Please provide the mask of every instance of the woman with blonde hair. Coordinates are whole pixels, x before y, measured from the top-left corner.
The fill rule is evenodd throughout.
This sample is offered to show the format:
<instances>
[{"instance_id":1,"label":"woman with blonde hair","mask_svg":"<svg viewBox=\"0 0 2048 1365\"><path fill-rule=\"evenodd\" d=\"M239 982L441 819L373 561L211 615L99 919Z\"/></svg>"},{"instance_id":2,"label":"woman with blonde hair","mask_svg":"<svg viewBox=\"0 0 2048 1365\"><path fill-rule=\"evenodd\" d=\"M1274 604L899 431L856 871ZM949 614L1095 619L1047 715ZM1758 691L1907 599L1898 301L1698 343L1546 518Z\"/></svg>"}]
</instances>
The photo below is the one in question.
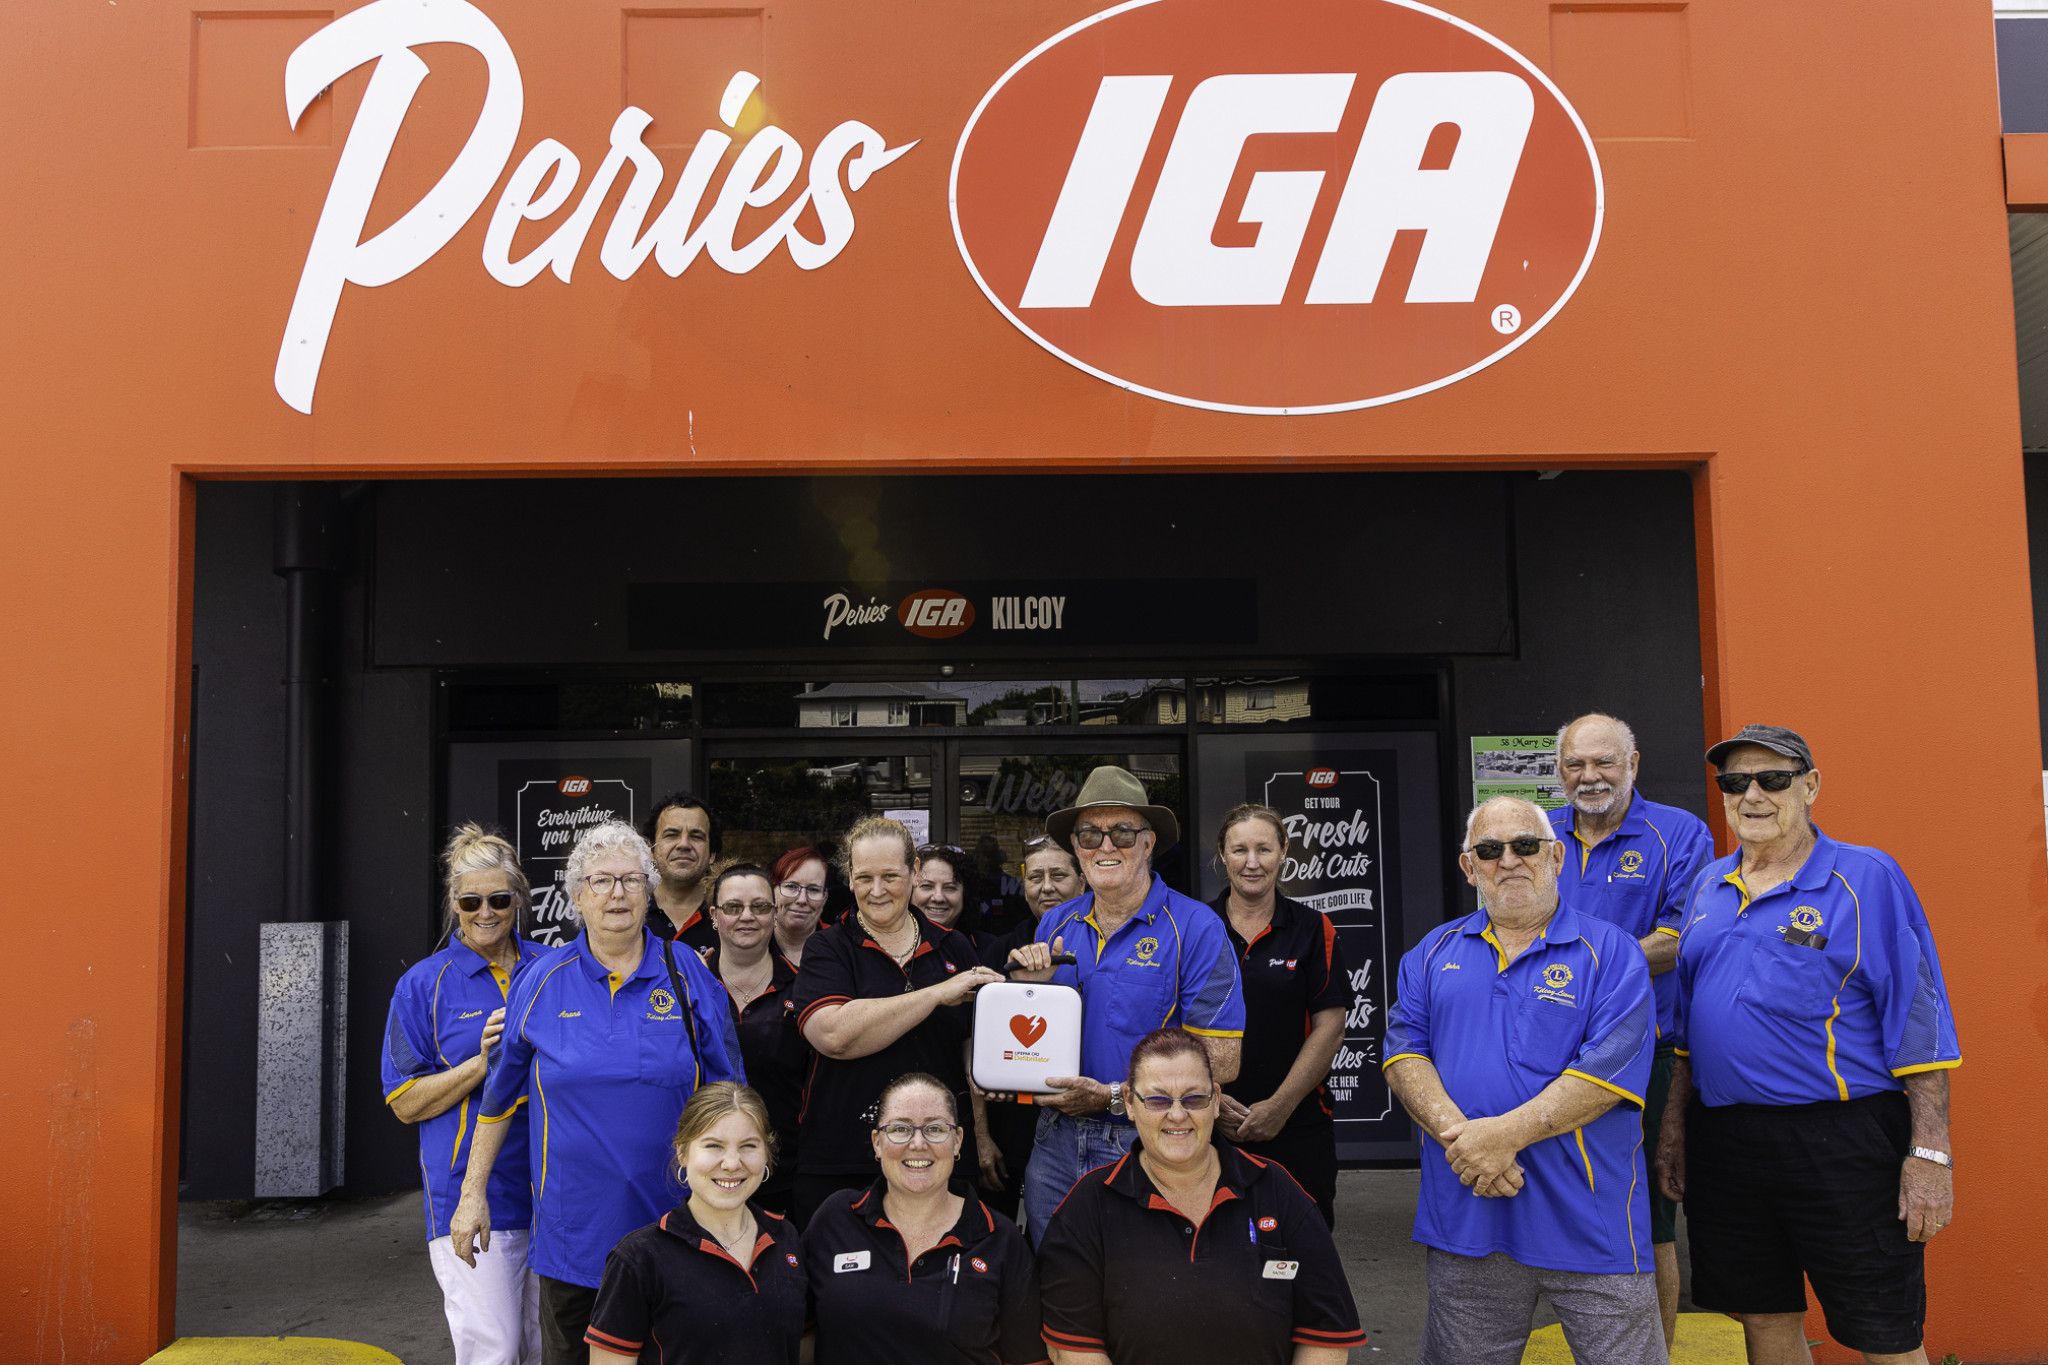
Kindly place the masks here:
<instances>
[{"instance_id":1,"label":"woman with blonde hair","mask_svg":"<svg viewBox=\"0 0 2048 1365\"><path fill-rule=\"evenodd\" d=\"M879 1172L871 1138L876 1106L887 1083L908 1071L934 1074L965 1106L972 995L983 985L1002 980L1002 975L981 965L969 939L935 925L910 903L915 842L905 826L894 820L871 816L857 823L841 842L842 866L855 898L854 907L834 924L813 934L805 949L793 996L800 1027L815 1053L800 1121L799 1165L793 1189L793 1214L801 1227L830 1193L869 1186Z\"/></svg>"},{"instance_id":2,"label":"woman with blonde hair","mask_svg":"<svg viewBox=\"0 0 2048 1365\"><path fill-rule=\"evenodd\" d=\"M724 990L693 950L645 927L655 866L649 844L631 826L613 821L587 829L572 850L562 876L584 930L530 969L510 996L501 1052L485 1082L471 1161L451 1228L455 1255L469 1262L476 1239L488 1250L493 1217L483 1187L508 1132L524 1125L532 1145L534 1206L529 1256L540 1283L543 1365L582 1365L588 1358L585 1334L607 1255L621 1236L654 1220L674 1202L672 1133L688 1101L702 1083L746 1079ZM525 1125L508 1122L522 1105L528 1111Z\"/></svg>"},{"instance_id":3,"label":"woman with blonde hair","mask_svg":"<svg viewBox=\"0 0 2048 1365\"><path fill-rule=\"evenodd\" d=\"M691 1097L674 1132L674 1167L688 1191L686 1198L654 1223L624 1236L608 1255L585 1339L593 1362L659 1360L669 1365L805 1365L810 1360L806 1276L797 1231L779 1215L762 1208L754 1198L778 1157L766 1103L756 1091L731 1081L704 1085Z\"/></svg>"},{"instance_id":4,"label":"woman with blonde hair","mask_svg":"<svg viewBox=\"0 0 2048 1365\"><path fill-rule=\"evenodd\" d=\"M501 1035L509 991L544 950L519 935L519 921L530 905L530 888L511 843L471 822L455 830L443 853L446 946L414 965L400 979L391 1002L381 1063L386 1102L400 1121L418 1127L429 1257L441 1287L457 1365L528 1365L539 1358L538 1287L526 1257L531 1211L528 1144L523 1130L499 1152L486 1189L492 1220L500 1230L498 1245L471 1268L459 1266L449 1235L476 1132L477 1094Z\"/></svg>"}]
</instances>

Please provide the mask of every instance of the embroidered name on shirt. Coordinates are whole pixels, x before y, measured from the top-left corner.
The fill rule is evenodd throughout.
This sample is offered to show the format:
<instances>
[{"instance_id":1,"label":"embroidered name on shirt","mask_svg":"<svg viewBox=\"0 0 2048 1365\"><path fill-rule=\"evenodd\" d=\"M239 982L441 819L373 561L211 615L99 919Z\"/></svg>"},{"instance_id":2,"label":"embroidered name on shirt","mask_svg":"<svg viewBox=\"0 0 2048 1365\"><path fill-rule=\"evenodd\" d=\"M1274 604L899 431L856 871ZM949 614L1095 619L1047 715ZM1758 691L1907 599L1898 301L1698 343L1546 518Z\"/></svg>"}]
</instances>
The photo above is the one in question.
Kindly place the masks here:
<instances>
[{"instance_id":1,"label":"embroidered name on shirt","mask_svg":"<svg viewBox=\"0 0 2048 1365\"><path fill-rule=\"evenodd\" d=\"M866 1250L841 1253L834 1258L834 1273L846 1273L869 1269L871 1253Z\"/></svg>"},{"instance_id":2,"label":"embroidered name on shirt","mask_svg":"<svg viewBox=\"0 0 2048 1365\"><path fill-rule=\"evenodd\" d=\"M582 1012L578 1010L576 1011L562 1011L558 1013L558 1018L573 1018L580 1017Z\"/></svg>"},{"instance_id":3,"label":"embroidered name on shirt","mask_svg":"<svg viewBox=\"0 0 2048 1365\"><path fill-rule=\"evenodd\" d=\"M479 1016L483 1014L483 1010L479 1009L465 1012L458 1015L458 1019L466 1019Z\"/></svg>"}]
</instances>

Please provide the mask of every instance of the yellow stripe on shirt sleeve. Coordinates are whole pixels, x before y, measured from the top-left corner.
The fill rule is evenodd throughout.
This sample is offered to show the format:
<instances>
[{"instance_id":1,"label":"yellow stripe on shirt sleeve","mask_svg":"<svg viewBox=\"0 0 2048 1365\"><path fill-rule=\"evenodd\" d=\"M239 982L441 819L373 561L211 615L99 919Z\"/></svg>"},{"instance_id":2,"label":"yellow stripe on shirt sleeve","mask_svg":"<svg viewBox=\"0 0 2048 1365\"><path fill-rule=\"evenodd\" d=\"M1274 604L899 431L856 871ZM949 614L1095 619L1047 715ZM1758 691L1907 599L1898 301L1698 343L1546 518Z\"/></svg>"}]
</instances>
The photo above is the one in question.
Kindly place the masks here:
<instances>
[{"instance_id":1,"label":"yellow stripe on shirt sleeve","mask_svg":"<svg viewBox=\"0 0 2048 1365\"><path fill-rule=\"evenodd\" d=\"M505 1113L493 1116L487 1115L479 1115L478 1124L496 1123L503 1121L516 1113L519 1108L526 1104L526 1097L521 1095Z\"/></svg>"},{"instance_id":2,"label":"yellow stripe on shirt sleeve","mask_svg":"<svg viewBox=\"0 0 2048 1365\"><path fill-rule=\"evenodd\" d=\"M1930 1071L1952 1069L1961 1066L1960 1058L1955 1060L1941 1061L1892 1069L1891 1074L1897 1078Z\"/></svg>"},{"instance_id":3,"label":"yellow stripe on shirt sleeve","mask_svg":"<svg viewBox=\"0 0 2048 1365\"><path fill-rule=\"evenodd\" d=\"M1655 927L1654 932L1659 933L1667 934L1675 938L1682 938L1682 933L1679 929L1668 926L1664 926L1660 925Z\"/></svg>"},{"instance_id":4,"label":"yellow stripe on shirt sleeve","mask_svg":"<svg viewBox=\"0 0 2048 1365\"><path fill-rule=\"evenodd\" d=\"M1576 1069L1568 1068L1560 1074L1574 1076L1594 1084L1634 1103L1638 1109L1644 1108L1645 1104L1642 1098L1610 1082Z\"/></svg>"},{"instance_id":5,"label":"yellow stripe on shirt sleeve","mask_svg":"<svg viewBox=\"0 0 2048 1365\"><path fill-rule=\"evenodd\" d=\"M1429 1062L1433 1060L1423 1054L1401 1053L1388 1058L1383 1062L1382 1067L1383 1072L1396 1062L1406 1059L1415 1059Z\"/></svg>"},{"instance_id":6,"label":"yellow stripe on shirt sleeve","mask_svg":"<svg viewBox=\"0 0 2048 1365\"><path fill-rule=\"evenodd\" d=\"M1183 1026L1186 1032L1205 1037L1228 1038L1240 1038L1244 1036L1243 1030L1220 1030L1199 1028L1192 1026Z\"/></svg>"},{"instance_id":7,"label":"yellow stripe on shirt sleeve","mask_svg":"<svg viewBox=\"0 0 2048 1365\"><path fill-rule=\"evenodd\" d=\"M398 1087L384 1096L387 1105L415 1084L421 1077L414 1077L407 1080Z\"/></svg>"}]
</instances>

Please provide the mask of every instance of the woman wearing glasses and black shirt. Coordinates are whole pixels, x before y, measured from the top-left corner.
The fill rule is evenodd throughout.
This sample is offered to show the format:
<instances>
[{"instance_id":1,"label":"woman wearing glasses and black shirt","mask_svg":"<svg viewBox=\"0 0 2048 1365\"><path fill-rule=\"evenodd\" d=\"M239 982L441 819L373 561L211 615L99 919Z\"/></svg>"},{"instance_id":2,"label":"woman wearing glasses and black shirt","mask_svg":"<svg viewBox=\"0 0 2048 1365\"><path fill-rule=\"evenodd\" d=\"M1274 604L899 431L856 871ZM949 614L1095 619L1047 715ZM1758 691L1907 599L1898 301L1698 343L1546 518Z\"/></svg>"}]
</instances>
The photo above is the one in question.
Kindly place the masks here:
<instances>
[{"instance_id":1,"label":"woman wearing glasses and black shirt","mask_svg":"<svg viewBox=\"0 0 2048 1365\"><path fill-rule=\"evenodd\" d=\"M953 1178L963 1136L952 1091L934 1076L913 1072L895 1079L881 1092L870 1142L883 1175L862 1190L835 1193L822 1204L803 1235L804 1259L814 1300L816 1365L989 1365L1032 1365L1045 1359L1035 1272L1029 1246L1011 1220L989 1210L964 1179Z\"/></svg>"},{"instance_id":2,"label":"woman wearing glasses and black shirt","mask_svg":"<svg viewBox=\"0 0 2048 1365\"><path fill-rule=\"evenodd\" d=\"M818 928L829 896L829 869L824 853L807 845L785 852L770 868L776 904L772 951L794 971L801 967L804 947Z\"/></svg>"},{"instance_id":3,"label":"woman wearing glasses and black shirt","mask_svg":"<svg viewBox=\"0 0 2048 1365\"><path fill-rule=\"evenodd\" d=\"M771 949L777 906L768 871L745 862L727 867L714 879L705 901L718 940L706 964L727 989L747 1080L766 1104L778 1154L756 1197L762 1208L788 1216L798 1140L798 1115L809 1050L797 1025L792 992L797 970Z\"/></svg>"},{"instance_id":4,"label":"woman wearing glasses and black shirt","mask_svg":"<svg viewBox=\"0 0 2048 1365\"><path fill-rule=\"evenodd\" d=\"M1083 1176L1050 1220L1038 1250L1045 1338L1056 1365L1343 1365L1351 1348L1365 1344L1352 1294L1331 1236L1313 1202L1280 1166L1211 1140L1219 1094L1205 1046L1182 1028L1163 1028L1146 1035L1133 1050L1129 1073L1129 1110L1139 1141L1121 1160Z\"/></svg>"}]
</instances>

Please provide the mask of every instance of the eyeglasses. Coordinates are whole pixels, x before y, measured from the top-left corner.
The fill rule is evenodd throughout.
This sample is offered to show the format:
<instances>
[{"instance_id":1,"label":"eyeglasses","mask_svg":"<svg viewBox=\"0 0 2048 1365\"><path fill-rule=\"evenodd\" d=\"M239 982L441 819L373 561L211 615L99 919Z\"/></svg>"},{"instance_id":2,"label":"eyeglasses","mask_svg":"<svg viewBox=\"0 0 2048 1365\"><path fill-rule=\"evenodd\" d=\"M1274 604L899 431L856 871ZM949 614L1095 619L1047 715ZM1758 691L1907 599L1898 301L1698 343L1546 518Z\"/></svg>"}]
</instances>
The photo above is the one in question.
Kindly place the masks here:
<instances>
[{"instance_id":1,"label":"eyeglasses","mask_svg":"<svg viewBox=\"0 0 2048 1365\"><path fill-rule=\"evenodd\" d=\"M922 862L934 856L943 858L949 861L964 860L966 856L965 850L949 844L930 843L918 847L915 852L915 861Z\"/></svg>"},{"instance_id":2,"label":"eyeglasses","mask_svg":"<svg viewBox=\"0 0 2048 1365\"><path fill-rule=\"evenodd\" d=\"M822 903L827 898L828 890L825 886L811 886L793 881L787 881L776 884L775 891L787 899Z\"/></svg>"},{"instance_id":3,"label":"eyeglasses","mask_svg":"<svg viewBox=\"0 0 2048 1365\"><path fill-rule=\"evenodd\" d=\"M1722 792L1731 795L1745 795L1753 781L1767 792L1775 793L1786 791L1795 779L1805 774L1809 769L1798 769L1716 774L1715 782Z\"/></svg>"},{"instance_id":4,"label":"eyeglasses","mask_svg":"<svg viewBox=\"0 0 2048 1365\"><path fill-rule=\"evenodd\" d=\"M1178 1096L1162 1095L1147 1095L1135 1097L1151 1112L1168 1112L1177 1104L1186 1111L1197 1112L1208 1109L1214 1101L1214 1094L1205 1092Z\"/></svg>"},{"instance_id":5,"label":"eyeglasses","mask_svg":"<svg viewBox=\"0 0 2048 1365\"><path fill-rule=\"evenodd\" d=\"M1542 846L1555 840L1534 836L1521 836L1506 841L1496 840L1482 840L1471 845L1468 851L1481 861L1498 861L1505 851L1511 848L1517 857L1526 859L1535 856Z\"/></svg>"},{"instance_id":6,"label":"eyeglasses","mask_svg":"<svg viewBox=\"0 0 2048 1365\"><path fill-rule=\"evenodd\" d=\"M1150 827L1119 824L1108 830L1090 826L1079 827L1074 830L1073 839L1081 848L1092 849L1100 848L1107 837L1116 848L1129 849L1136 844L1141 833L1149 832Z\"/></svg>"},{"instance_id":7,"label":"eyeglasses","mask_svg":"<svg viewBox=\"0 0 2048 1365\"><path fill-rule=\"evenodd\" d=\"M623 887L629 894L644 890L649 882L646 876L638 873L617 876L607 873L597 873L584 876L581 880L587 888L603 897L610 897L615 887Z\"/></svg>"},{"instance_id":8,"label":"eyeglasses","mask_svg":"<svg viewBox=\"0 0 2048 1365\"><path fill-rule=\"evenodd\" d=\"M516 895L510 891L491 892L488 896L476 893L466 893L456 897L456 906L464 913L477 913L487 901L492 909L502 911L512 908L516 902Z\"/></svg>"},{"instance_id":9,"label":"eyeglasses","mask_svg":"<svg viewBox=\"0 0 2048 1365\"><path fill-rule=\"evenodd\" d=\"M902 1122L880 1126L879 1131L893 1144L901 1146L909 1143L913 1135L921 1133L929 1144L935 1146L945 1142L958 1130L955 1124L940 1122L933 1122L918 1126Z\"/></svg>"},{"instance_id":10,"label":"eyeglasses","mask_svg":"<svg viewBox=\"0 0 2048 1365\"><path fill-rule=\"evenodd\" d=\"M735 919L743 915L751 915L758 918L771 918L776 910L772 902L742 902L734 901L721 904L715 907L718 912Z\"/></svg>"}]
</instances>

